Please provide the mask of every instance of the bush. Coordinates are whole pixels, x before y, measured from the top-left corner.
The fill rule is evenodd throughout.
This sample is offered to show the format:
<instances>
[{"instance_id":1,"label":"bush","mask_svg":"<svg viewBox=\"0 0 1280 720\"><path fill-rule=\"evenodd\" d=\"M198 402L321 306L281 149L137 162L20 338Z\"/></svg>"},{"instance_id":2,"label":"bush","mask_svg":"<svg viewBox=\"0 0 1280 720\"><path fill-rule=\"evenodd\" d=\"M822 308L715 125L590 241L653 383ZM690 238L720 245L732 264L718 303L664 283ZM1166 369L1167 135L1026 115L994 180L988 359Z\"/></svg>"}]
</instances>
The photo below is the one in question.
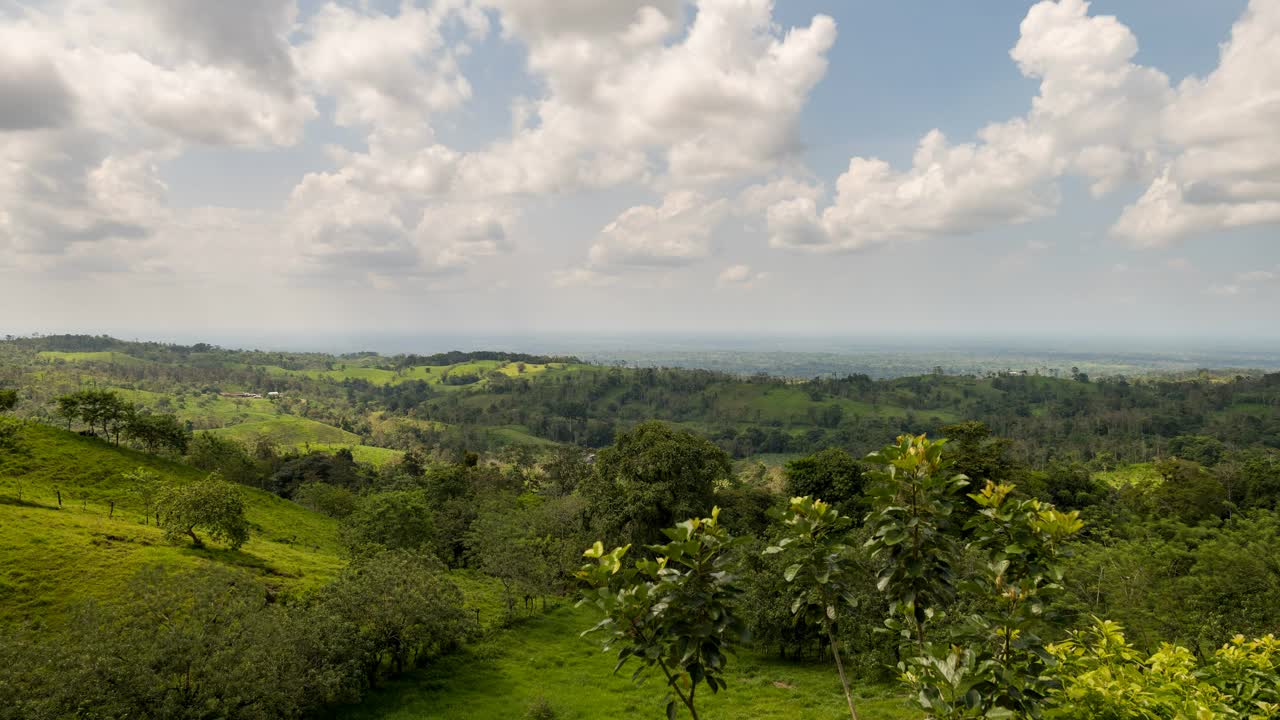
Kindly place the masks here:
<instances>
[{"instance_id":1,"label":"bush","mask_svg":"<svg viewBox=\"0 0 1280 720\"><path fill-rule=\"evenodd\" d=\"M528 705L524 714L524 720L554 720L558 717L553 705L544 696L540 695Z\"/></svg>"}]
</instances>

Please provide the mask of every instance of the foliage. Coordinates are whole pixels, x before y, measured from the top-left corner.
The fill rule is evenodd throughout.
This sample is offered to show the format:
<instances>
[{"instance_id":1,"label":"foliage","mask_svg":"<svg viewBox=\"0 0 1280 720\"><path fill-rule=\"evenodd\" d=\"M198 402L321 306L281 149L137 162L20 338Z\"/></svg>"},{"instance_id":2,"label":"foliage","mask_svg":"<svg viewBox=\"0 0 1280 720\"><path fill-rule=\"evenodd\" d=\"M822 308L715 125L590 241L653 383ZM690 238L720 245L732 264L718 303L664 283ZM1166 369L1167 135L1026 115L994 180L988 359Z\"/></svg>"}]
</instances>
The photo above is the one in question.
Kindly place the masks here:
<instances>
[{"instance_id":1,"label":"foliage","mask_svg":"<svg viewBox=\"0 0 1280 720\"><path fill-rule=\"evenodd\" d=\"M204 543L194 530L203 529L214 539L229 545L232 550L238 550L249 538L249 526L245 513L244 499L240 491L215 473L203 480L185 484L171 483L161 491L156 501L156 511L168 542L178 542L183 536L190 537L194 546L203 547Z\"/></svg>"},{"instance_id":2,"label":"foliage","mask_svg":"<svg viewBox=\"0 0 1280 720\"><path fill-rule=\"evenodd\" d=\"M429 553L436 536L431 507L424 492L419 491L393 491L369 495L361 498L355 509L343 519L341 529L342 540L353 555L376 553L383 550L403 550Z\"/></svg>"},{"instance_id":3,"label":"foliage","mask_svg":"<svg viewBox=\"0 0 1280 720\"><path fill-rule=\"evenodd\" d=\"M808 496L825 502L847 513L860 509L864 491L863 468L852 455L840 448L828 448L810 455L787 463L785 492L792 497Z\"/></svg>"},{"instance_id":4,"label":"foliage","mask_svg":"<svg viewBox=\"0 0 1280 720\"><path fill-rule=\"evenodd\" d=\"M1126 642L1121 626L1113 622L1095 619L1092 625L1047 648L1060 663L1053 675L1062 685L1053 697L1057 704L1070 709L1071 717L1086 720L1118 718L1162 719L1167 718L1240 718L1262 720L1280 715L1280 641L1273 634L1250 641L1238 635L1202 662L1188 649L1166 643L1151 655L1141 653Z\"/></svg>"},{"instance_id":5,"label":"foliage","mask_svg":"<svg viewBox=\"0 0 1280 720\"><path fill-rule=\"evenodd\" d=\"M580 487L597 528L608 540L638 545L660 540L664 533L662 529L684 518L702 514L710 507L716 482L728 481L731 471L728 455L705 439L687 431L677 430L658 422L645 422L629 432L619 433L614 445L599 452L595 465L595 473Z\"/></svg>"},{"instance_id":6,"label":"foliage","mask_svg":"<svg viewBox=\"0 0 1280 720\"><path fill-rule=\"evenodd\" d=\"M353 561L318 597L316 612L336 622L355 628L355 636L345 654L357 658L371 679L375 676L384 658L389 658L397 674L410 665L454 648L477 629L463 608L463 597L457 586L445 577L444 567L430 556L401 550L390 550Z\"/></svg>"},{"instance_id":7,"label":"foliage","mask_svg":"<svg viewBox=\"0 0 1280 720\"><path fill-rule=\"evenodd\" d=\"M18 393L15 389L0 388L0 412L5 412L13 409L17 405L18 399Z\"/></svg>"},{"instance_id":8,"label":"foliage","mask_svg":"<svg viewBox=\"0 0 1280 720\"><path fill-rule=\"evenodd\" d=\"M928 624L942 621L945 610L955 599L957 579L954 566L960 551L952 515L961 490L970 483L964 475L949 475L950 461L942 454L946 440L930 441L924 436L903 436L897 442L868 457L879 468L868 473L872 509L866 523L873 536L867 543L872 557L882 563L877 586L888 598L891 617L885 624L924 654L928 645Z\"/></svg>"},{"instance_id":9,"label":"foliage","mask_svg":"<svg viewBox=\"0 0 1280 720\"><path fill-rule=\"evenodd\" d=\"M1038 634L1049 600L1061 588L1063 544L1084 528L1076 510L1066 514L1038 500L1014 497L1014 486L987 481L982 490L969 496L976 506L963 530L950 521L956 490L969 482L964 476L949 476L942 442L906 436L871 458L885 464L874 476L873 537L868 547L889 566L881 573L879 587L889 595L891 616L885 624L902 638L900 671L916 702L934 718L990 717L996 712L1031 718L1041 718L1052 682L1046 675L1052 662ZM938 626L959 590L974 610L951 625L942 627L946 642L939 642L925 629ZM961 542L976 567L956 581L952 570L962 561Z\"/></svg>"},{"instance_id":10,"label":"foliage","mask_svg":"<svg viewBox=\"0 0 1280 720\"><path fill-rule=\"evenodd\" d=\"M146 717L184 719L216 717L254 719L300 717L309 703L305 667L291 649L291 624L282 608L266 604L265 590L242 575L212 567L199 573L177 573L154 567L137 575L120 606L87 605L75 615L67 631L50 635L32 628L0 643L0 719L42 720L69 717L118 718Z\"/></svg>"},{"instance_id":11,"label":"foliage","mask_svg":"<svg viewBox=\"0 0 1280 720\"><path fill-rule=\"evenodd\" d=\"M339 487L322 482L310 482L300 486L294 496L294 501L305 507L333 518L341 520L352 514L357 508L360 501L357 495L343 487Z\"/></svg>"},{"instance_id":12,"label":"foliage","mask_svg":"<svg viewBox=\"0 0 1280 720\"><path fill-rule=\"evenodd\" d=\"M852 719L858 718L836 635L836 627L846 608L857 607L855 588L858 579L853 548L846 543L852 521L824 502L807 497L792 498L788 510L782 519L783 528L777 545L768 547L764 552L768 555L782 553L790 563L784 571L784 578L791 587L792 599L790 609L797 622L821 627L829 642Z\"/></svg>"},{"instance_id":13,"label":"foliage","mask_svg":"<svg viewBox=\"0 0 1280 720\"><path fill-rule=\"evenodd\" d=\"M732 571L731 548L737 543L718 523L719 508L714 508L710 517L689 519L664 532L671 542L651 548L657 559L639 559L627 568L623 561L630 545L606 552L599 541L584 554L596 563L583 566L578 575L588 586L581 602L593 604L607 616L589 632L606 631L605 649L617 647L617 670L633 658L640 664L632 676L637 680L646 670L656 666L663 674L670 690L697 720L696 691L703 683L714 693L726 686L724 675L728 652L745 639L745 629L735 607L740 591ZM675 698L667 703L667 717L674 718L678 709Z\"/></svg>"}]
</instances>

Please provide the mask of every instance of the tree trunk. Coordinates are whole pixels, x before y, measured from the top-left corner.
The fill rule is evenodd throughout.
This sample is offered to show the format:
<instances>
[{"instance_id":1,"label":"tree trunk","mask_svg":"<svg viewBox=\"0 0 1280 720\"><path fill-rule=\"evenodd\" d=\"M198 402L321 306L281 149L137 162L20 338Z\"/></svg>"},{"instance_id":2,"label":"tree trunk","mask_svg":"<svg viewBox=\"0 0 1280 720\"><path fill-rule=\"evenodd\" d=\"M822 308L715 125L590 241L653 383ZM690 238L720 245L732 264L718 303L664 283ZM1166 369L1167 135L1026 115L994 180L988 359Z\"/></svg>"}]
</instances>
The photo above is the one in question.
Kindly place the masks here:
<instances>
[{"instance_id":1,"label":"tree trunk","mask_svg":"<svg viewBox=\"0 0 1280 720\"><path fill-rule=\"evenodd\" d=\"M187 528L186 533L192 538L194 547L203 547L203 544L199 537L194 533L193 528Z\"/></svg>"},{"instance_id":2,"label":"tree trunk","mask_svg":"<svg viewBox=\"0 0 1280 720\"><path fill-rule=\"evenodd\" d=\"M836 639L832 628L828 626L827 630L833 656L834 656L838 672L850 713L851 720L858 720L858 717L851 694L847 678L843 666Z\"/></svg>"}]
</instances>

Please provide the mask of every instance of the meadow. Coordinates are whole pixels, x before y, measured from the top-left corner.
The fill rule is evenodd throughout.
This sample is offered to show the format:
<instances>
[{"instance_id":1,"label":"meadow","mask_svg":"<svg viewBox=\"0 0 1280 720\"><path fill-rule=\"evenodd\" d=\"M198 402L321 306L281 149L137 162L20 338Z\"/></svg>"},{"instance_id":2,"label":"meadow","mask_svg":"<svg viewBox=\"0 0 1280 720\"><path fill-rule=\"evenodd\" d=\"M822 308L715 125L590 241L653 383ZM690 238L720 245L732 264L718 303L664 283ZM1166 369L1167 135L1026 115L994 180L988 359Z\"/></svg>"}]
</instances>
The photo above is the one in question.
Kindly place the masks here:
<instances>
[{"instance_id":1,"label":"meadow","mask_svg":"<svg viewBox=\"0 0 1280 720\"><path fill-rule=\"evenodd\" d=\"M663 716L665 691L660 677L648 677L638 684L631 681L632 664L614 674L615 656L603 651L597 637L580 635L599 619L592 611L562 603L543 614L525 619L440 662L392 682L369 696L362 705L336 713L343 720L507 720L521 717L540 700L545 700L559 720L617 719L622 720L648 720ZM699 716L708 720L773 719L838 720L849 717L834 665L785 662L744 651L731 659L727 690L700 698ZM923 716L911 709L893 686L860 685L857 695L860 720L913 720Z\"/></svg>"}]
</instances>

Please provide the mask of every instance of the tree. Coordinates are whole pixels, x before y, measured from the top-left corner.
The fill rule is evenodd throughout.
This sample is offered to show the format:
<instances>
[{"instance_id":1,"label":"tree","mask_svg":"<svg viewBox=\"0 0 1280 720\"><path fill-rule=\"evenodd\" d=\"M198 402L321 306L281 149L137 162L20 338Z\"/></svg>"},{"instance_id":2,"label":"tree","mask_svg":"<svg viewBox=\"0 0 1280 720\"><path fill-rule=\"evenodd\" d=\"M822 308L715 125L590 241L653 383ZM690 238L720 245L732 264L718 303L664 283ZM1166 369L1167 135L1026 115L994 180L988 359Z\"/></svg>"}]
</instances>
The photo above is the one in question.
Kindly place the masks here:
<instances>
[{"instance_id":1,"label":"tree","mask_svg":"<svg viewBox=\"0 0 1280 720\"><path fill-rule=\"evenodd\" d=\"M245 512L244 501L239 489L214 473L205 479L186 484L171 484L164 488L157 499L157 513L167 541L176 543L183 535L190 537L195 547L203 547L204 543L194 530L203 529L214 539L226 543L235 551L249 539L249 525Z\"/></svg>"},{"instance_id":2,"label":"tree","mask_svg":"<svg viewBox=\"0 0 1280 720\"><path fill-rule=\"evenodd\" d=\"M970 483L965 476L948 473L951 464L942 451L947 441L930 441L924 436L903 435L892 445L868 456L868 460L881 466L869 474L872 509L865 521L873 537L868 544L873 558L883 563L877 584L888 595L891 617L885 624L924 653L928 645L928 624L942 618L938 611L948 606L956 596L955 562L960 552L951 515L960 498L959 492Z\"/></svg>"},{"instance_id":3,"label":"tree","mask_svg":"<svg viewBox=\"0 0 1280 720\"><path fill-rule=\"evenodd\" d=\"M1225 502L1228 494L1219 479L1196 462L1174 458L1169 458L1156 463L1156 469L1164 480L1154 490L1156 501L1161 510L1188 524L1194 524L1209 518L1224 515L1226 511Z\"/></svg>"},{"instance_id":4,"label":"tree","mask_svg":"<svg viewBox=\"0 0 1280 720\"><path fill-rule=\"evenodd\" d=\"M341 526L341 537L352 555L366 555L388 550L430 551L436 536L432 510L425 493L418 491L392 491L365 496L358 504L354 511L347 515Z\"/></svg>"},{"instance_id":5,"label":"tree","mask_svg":"<svg viewBox=\"0 0 1280 720\"><path fill-rule=\"evenodd\" d=\"M631 546L618 547L607 553L599 540L584 555L596 562L582 567L578 576L588 587L580 604L593 604L607 616L589 632L606 632L605 648L618 647L616 671L633 658L641 665L632 675L635 680L655 665L664 675L669 689L697 720L696 692L703 683L714 693L726 687L724 672L728 652L745 639L746 631L735 604L741 592L736 583L730 551L737 543L718 522L719 508L713 508L710 518L693 518L664 531L670 542L651 547L655 560L638 559L628 568L623 561ZM674 718L678 707L668 695L667 718Z\"/></svg>"},{"instance_id":6,"label":"tree","mask_svg":"<svg viewBox=\"0 0 1280 720\"><path fill-rule=\"evenodd\" d=\"M861 504L864 486L863 474L864 468L847 452L838 448L827 448L811 455L788 462L785 468L787 494L792 497L806 496L823 501L847 513L853 511Z\"/></svg>"},{"instance_id":7,"label":"tree","mask_svg":"<svg viewBox=\"0 0 1280 720\"><path fill-rule=\"evenodd\" d=\"M675 429L661 422L653 421L640 424L631 431L618 434L615 444L599 452L595 465L595 473L582 484L581 490L597 529L609 539L634 544L650 543L661 540L664 528L684 518L701 515L711 506L715 485L732 477L730 459L724 451L710 441L691 432Z\"/></svg>"},{"instance_id":8,"label":"tree","mask_svg":"<svg viewBox=\"0 0 1280 720\"><path fill-rule=\"evenodd\" d=\"M765 554L781 554L791 563L784 571L784 578L790 587L792 598L790 609L795 621L821 627L830 645L852 720L858 719L836 636L836 627L845 609L856 605L854 594L856 560L853 550L846 542L853 520L842 515L829 504L809 497L797 497L792 499L783 519L783 530L777 544L766 548Z\"/></svg>"},{"instance_id":9,"label":"tree","mask_svg":"<svg viewBox=\"0 0 1280 720\"><path fill-rule=\"evenodd\" d=\"M260 487L262 475L257 465L242 444L229 438L224 438L209 432L201 432L195 434L190 441L187 454L188 463L200 469L217 473L222 477L232 482Z\"/></svg>"},{"instance_id":10,"label":"tree","mask_svg":"<svg viewBox=\"0 0 1280 720\"><path fill-rule=\"evenodd\" d=\"M144 524L149 523L150 517L156 513L158 500L164 488L164 484L159 475L145 467L140 466L132 472L123 474L123 479L128 483L130 492L138 498L144 516ZM158 517L157 525L161 524Z\"/></svg>"},{"instance_id":11,"label":"tree","mask_svg":"<svg viewBox=\"0 0 1280 720\"><path fill-rule=\"evenodd\" d=\"M173 414L138 412L127 414L123 431L125 435L143 446L150 453L166 448L183 455L187 450L190 437L183 424Z\"/></svg>"},{"instance_id":12,"label":"tree","mask_svg":"<svg viewBox=\"0 0 1280 720\"><path fill-rule=\"evenodd\" d=\"M873 509L867 518L874 534L868 546L883 565L878 587L889 597L891 615L885 624L901 638L899 670L916 703L937 720L1002 716L1040 718L1053 683L1047 678L1051 659L1036 632L1052 596L1061 589L1063 545L1083 528L1077 512L1064 513L1039 500L1016 497L1013 486L988 481L980 492L968 495L975 505L963 529L951 521L958 491L969 484L966 476L950 474L942 442L932 442L923 436L901 436L898 442L869 457L883 466L872 474ZM960 589L964 592L964 604L975 609L954 623L942 623ZM975 571L958 583L954 569L967 557ZM944 642L938 642L934 632L941 632Z\"/></svg>"},{"instance_id":13,"label":"tree","mask_svg":"<svg viewBox=\"0 0 1280 720\"><path fill-rule=\"evenodd\" d=\"M344 569L333 583L322 590L318 603L318 611L355 630L358 638L357 652L371 680L375 677L384 660L389 654L393 669L398 673L411 664L454 647L476 630L464 609L462 592L445 577L445 570L438 560L420 553L398 550L382 552L359 559Z\"/></svg>"},{"instance_id":14,"label":"tree","mask_svg":"<svg viewBox=\"0 0 1280 720\"><path fill-rule=\"evenodd\" d=\"M18 399L17 391L13 389L0 389L0 412L6 412L11 410L17 405Z\"/></svg>"}]
</instances>

